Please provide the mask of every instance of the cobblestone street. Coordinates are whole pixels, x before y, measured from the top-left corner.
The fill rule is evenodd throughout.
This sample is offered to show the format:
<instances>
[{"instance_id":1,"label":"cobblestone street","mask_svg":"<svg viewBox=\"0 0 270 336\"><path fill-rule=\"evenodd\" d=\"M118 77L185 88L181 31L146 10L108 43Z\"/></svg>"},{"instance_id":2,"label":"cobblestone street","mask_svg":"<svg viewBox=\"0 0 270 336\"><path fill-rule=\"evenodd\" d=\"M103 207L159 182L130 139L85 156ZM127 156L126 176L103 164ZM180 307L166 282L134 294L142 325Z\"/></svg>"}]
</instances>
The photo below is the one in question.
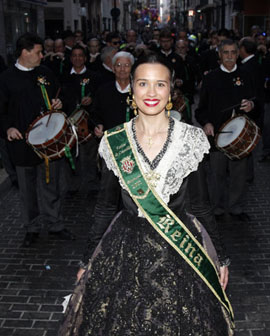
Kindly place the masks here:
<instances>
[{"instance_id":1,"label":"cobblestone street","mask_svg":"<svg viewBox=\"0 0 270 336\"><path fill-rule=\"evenodd\" d=\"M73 242L59 241L53 238L41 240L30 248L21 248L24 231L20 218L18 191L13 187L9 189L6 180L0 186L1 199L0 226L1 230L0 247L1 254L0 261L0 336L56 336L59 322L62 316L62 305L63 297L71 292L74 287L77 265L82 253L95 200L80 193L66 198L64 205L64 215L67 228L73 231L77 236L77 240ZM252 219L250 223L241 223L226 221L221 224L228 252L232 260L232 264L230 268L230 281L228 291L235 313L236 323L236 336L270 336L270 330L270 186L270 163L256 163L256 174L254 184L248 186L246 209Z\"/></svg>"}]
</instances>

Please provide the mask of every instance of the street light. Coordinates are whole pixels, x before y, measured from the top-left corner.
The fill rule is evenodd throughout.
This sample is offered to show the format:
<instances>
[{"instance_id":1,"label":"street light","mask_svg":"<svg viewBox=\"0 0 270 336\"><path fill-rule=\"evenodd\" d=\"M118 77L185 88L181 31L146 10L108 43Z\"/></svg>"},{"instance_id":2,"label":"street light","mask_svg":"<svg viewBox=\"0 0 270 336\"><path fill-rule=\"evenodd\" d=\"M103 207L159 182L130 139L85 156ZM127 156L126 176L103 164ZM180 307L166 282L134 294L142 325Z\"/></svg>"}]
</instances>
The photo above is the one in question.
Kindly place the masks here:
<instances>
[{"instance_id":1,"label":"street light","mask_svg":"<svg viewBox=\"0 0 270 336\"><path fill-rule=\"evenodd\" d=\"M114 6L111 10L111 12L110 12L113 19L115 28L114 30L117 31L117 24L118 18L120 15L120 9L116 7L116 0L114 0Z\"/></svg>"}]
</instances>

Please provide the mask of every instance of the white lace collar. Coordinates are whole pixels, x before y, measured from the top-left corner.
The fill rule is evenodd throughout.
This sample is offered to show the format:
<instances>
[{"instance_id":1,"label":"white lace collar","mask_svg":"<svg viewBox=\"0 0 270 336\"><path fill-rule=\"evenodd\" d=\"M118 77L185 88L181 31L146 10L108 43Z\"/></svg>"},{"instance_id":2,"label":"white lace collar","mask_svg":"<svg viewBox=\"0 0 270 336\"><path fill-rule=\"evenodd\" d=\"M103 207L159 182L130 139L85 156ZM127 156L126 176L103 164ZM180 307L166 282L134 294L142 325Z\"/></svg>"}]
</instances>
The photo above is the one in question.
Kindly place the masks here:
<instances>
[{"instance_id":1,"label":"white lace collar","mask_svg":"<svg viewBox=\"0 0 270 336\"><path fill-rule=\"evenodd\" d=\"M171 195L177 193L181 186L185 177L197 169L199 164L202 160L204 155L209 152L210 145L202 129L175 120L175 124L172 136L166 152L155 170L151 171L150 167L145 161L140 153L136 152L144 175L148 181L166 204L168 204ZM115 175L119 178L118 170L115 166L105 139L102 138L99 149L99 153L105 161L108 168L113 171ZM134 148L136 148L136 144L133 135L130 120L127 124L127 129L131 139ZM120 178L119 180L120 184L123 189L126 189ZM139 216L143 216L142 215L139 211Z\"/></svg>"}]
</instances>

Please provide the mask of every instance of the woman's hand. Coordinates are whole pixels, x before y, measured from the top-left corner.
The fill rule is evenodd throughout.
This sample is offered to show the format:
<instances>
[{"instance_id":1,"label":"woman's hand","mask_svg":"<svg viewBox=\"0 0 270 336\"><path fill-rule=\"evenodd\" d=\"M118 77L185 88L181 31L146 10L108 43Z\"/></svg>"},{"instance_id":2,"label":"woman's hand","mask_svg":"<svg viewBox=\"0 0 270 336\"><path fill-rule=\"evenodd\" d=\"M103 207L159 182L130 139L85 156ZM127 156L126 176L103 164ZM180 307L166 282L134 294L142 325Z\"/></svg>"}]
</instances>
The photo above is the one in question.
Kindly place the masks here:
<instances>
[{"instance_id":1,"label":"woman's hand","mask_svg":"<svg viewBox=\"0 0 270 336\"><path fill-rule=\"evenodd\" d=\"M214 127L211 123L207 123L203 128L204 131L207 136L214 136Z\"/></svg>"},{"instance_id":2,"label":"woman's hand","mask_svg":"<svg viewBox=\"0 0 270 336\"><path fill-rule=\"evenodd\" d=\"M220 278L219 280L221 285L224 290L226 289L228 282L229 277L229 273L228 266L223 266L221 267L220 268Z\"/></svg>"},{"instance_id":3,"label":"woman's hand","mask_svg":"<svg viewBox=\"0 0 270 336\"><path fill-rule=\"evenodd\" d=\"M85 269L81 268L80 268L77 274L77 282L79 282L81 278L85 271Z\"/></svg>"}]
</instances>

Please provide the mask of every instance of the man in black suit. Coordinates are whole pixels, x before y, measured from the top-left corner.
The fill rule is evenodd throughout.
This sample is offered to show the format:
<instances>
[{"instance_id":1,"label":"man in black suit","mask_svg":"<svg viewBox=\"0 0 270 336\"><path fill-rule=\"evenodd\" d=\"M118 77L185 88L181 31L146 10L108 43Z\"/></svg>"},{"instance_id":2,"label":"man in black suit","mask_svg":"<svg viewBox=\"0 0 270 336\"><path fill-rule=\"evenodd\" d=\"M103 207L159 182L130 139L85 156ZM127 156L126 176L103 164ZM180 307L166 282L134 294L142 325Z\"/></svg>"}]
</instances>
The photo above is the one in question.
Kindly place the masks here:
<instances>
[{"instance_id":1,"label":"man in black suit","mask_svg":"<svg viewBox=\"0 0 270 336\"><path fill-rule=\"evenodd\" d=\"M259 63L258 59L255 55L257 50L257 45L251 37L245 37L240 40L239 47L239 55L241 59L241 66L242 70L246 72L252 76L256 90L256 96L258 100L259 107L261 111L260 112L261 119L258 126L263 127L264 105L264 77L262 67ZM252 183L254 179L254 167L253 156L251 152L248 159L248 169L247 182Z\"/></svg>"},{"instance_id":2,"label":"man in black suit","mask_svg":"<svg viewBox=\"0 0 270 336\"><path fill-rule=\"evenodd\" d=\"M226 40L219 46L219 56L222 63L218 69L212 71L204 77L200 94L200 100L198 108L195 113L197 121L201 124L212 145L212 151L210 155L210 160L213 171L215 188L216 193L214 198L215 204L215 215L220 217L224 215L227 208L232 217L238 220L245 221L249 221L249 216L244 211L243 197L245 190L247 171L247 157L240 160L230 160L223 152L217 151L212 141L215 134L219 131L222 124L231 118L233 111L230 107L239 104L239 109L235 112L247 113L249 117L256 118L259 113L258 102L247 99L256 96L256 90L254 82L250 76L236 65L239 52L236 43L231 40ZM227 190L227 186L229 190L226 198ZM226 182L228 177L229 183Z\"/></svg>"},{"instance_id":3,"label":"man in black suit","mask_svg":"<svg viewBox=\"0 0 270 336\"><path fill-rule=\"evenodd\" d=\"M183 84L183 79L185 76L185 70L184 63L181 57L175 52L174 47L174 42L171 31L167 29L165 29L161 31L160 36L160 52L159 50L160 55L167 59L172 65L173 68L175 72L175 78L182 81Z\"/></svg>"},{"instance_id":4,"label":"man in black suit","mask_svg":"<svg viewBox=\"0 0 270 336\"><path fill-rule=\"evenodd\" d=\"M241 61L241 68L252 76L255 85L257 90L257 96L262 106L264 102L264 78L262 66L260 65L256 56L255 56L257 48L257 46L253 39L250 37L245 37L240 40L239 47L239 55L242 60Z\"/></svg>"},{"instance_id":5,"label":"man in black suit","mask_svg":"<svg viewBox=\"0 0 270 336\"><path fill-rule=\"evenodd\" d=\"M229 38L229 31L226 29L222 29L218 31L218 39L217 41L218 45L217 45L213 44L208 50L202 52L201 55L200 66L202 74L205 74L215 69L219 68L220 64L220 60L219 55L218 46L224 40ZM215 43L217 39L212 39L213 43Z\"/></svg>"},{"instance_id":6,"label":"man in black suit","mask_svg":"<svg viewBox=\"0 0 270 336\"><path fill-rule=\"evenodd\" d=\"M98 72L100 76L100 85L102 85L115 80L115 75L113 71L112 59L117 52L117 49L113 47L109 46L108 47L104 47L101 52L101 58L102 66L100 70Z\"/></svg>"},{"instance_id":7,"label":"man in black suit","mask_svg":"<svg viewBox=\"0 0 270 336\"><path fill-rule=\"evenodd\" d=\"M2 137L6 139L7 147L13 163L16 167L19 187L21 206L21 212L25 227L26 233L23 244L24 247L29 247L41 232L48 232L55 235L61 239L74 239L74 236L67 230L64 227L61 211L60 178L60 160L51 161L47 167L47 171L49 170L50 181L46 184L44 159L37 155L31 146L27 144L25 136L29 126L41 113L51 107L52 111L62 108L62 103L60 99L54 98L59 87L54 75L49 68L39 65L43 57L42 51L43 45L43 40L34 34L26 33L17 39L16 48L16 55L18 58L16 64L12 66L0 75L0 132Z\"/></svg>"}]
</instances>

